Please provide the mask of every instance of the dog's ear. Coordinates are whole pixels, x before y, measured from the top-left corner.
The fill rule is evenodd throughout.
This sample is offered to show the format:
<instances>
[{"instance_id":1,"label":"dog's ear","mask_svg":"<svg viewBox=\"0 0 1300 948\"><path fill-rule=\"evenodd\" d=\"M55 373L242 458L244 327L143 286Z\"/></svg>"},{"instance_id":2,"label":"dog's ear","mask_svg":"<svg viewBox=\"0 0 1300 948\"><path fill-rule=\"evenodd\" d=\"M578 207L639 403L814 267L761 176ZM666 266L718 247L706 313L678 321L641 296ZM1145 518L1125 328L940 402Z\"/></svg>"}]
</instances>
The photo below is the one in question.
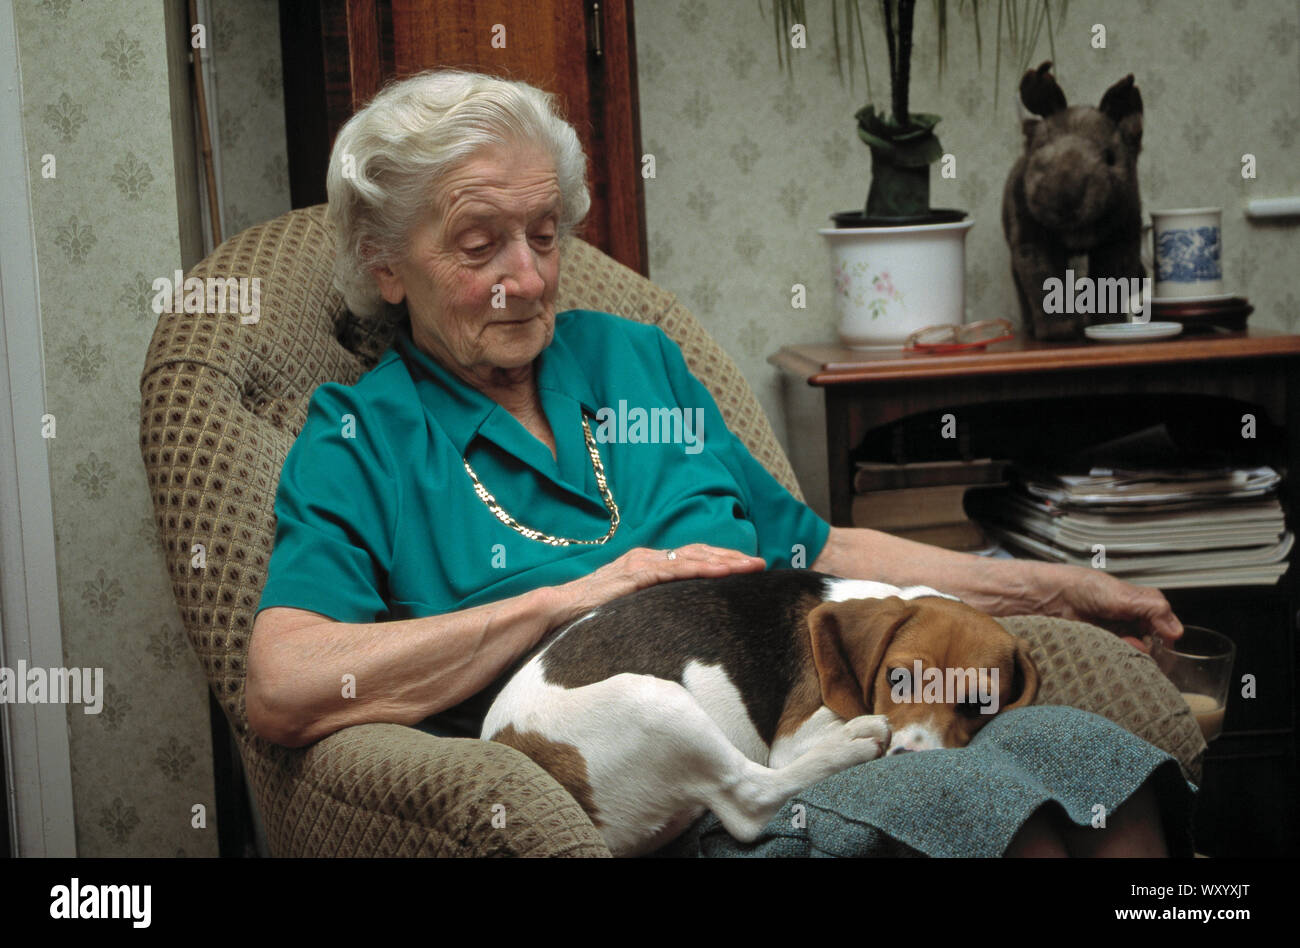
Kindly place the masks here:
<instances>
[{"instance_id":1,"label":"dog's ear","mask_svg":"<svg viewBox=\"0 0 1300 948\"><path fill-rule=\"evenodd\" d=\"M897 630L915 614L916 606L897 597L882 599L823 603L809 613L808 620L813 661L819 678L823 703L845 720L871 713L871 692L886 651Z\"/></svg>"},{"instance_id":2,"label":"dog's ear","mask_svg":"<svg viewBox=\"0 0 1300 948\"><path fill-rule=\"evenodd\" d=\"M1036 697L1039 686L1039 675L1035 664L1030 655L1030 645L1023 639L1016 639L1015 670L1012 693L1013 699L1011 703L1003 706L1000 710L1004 711L1031 705Z\"/></svg>"}]
</instances>

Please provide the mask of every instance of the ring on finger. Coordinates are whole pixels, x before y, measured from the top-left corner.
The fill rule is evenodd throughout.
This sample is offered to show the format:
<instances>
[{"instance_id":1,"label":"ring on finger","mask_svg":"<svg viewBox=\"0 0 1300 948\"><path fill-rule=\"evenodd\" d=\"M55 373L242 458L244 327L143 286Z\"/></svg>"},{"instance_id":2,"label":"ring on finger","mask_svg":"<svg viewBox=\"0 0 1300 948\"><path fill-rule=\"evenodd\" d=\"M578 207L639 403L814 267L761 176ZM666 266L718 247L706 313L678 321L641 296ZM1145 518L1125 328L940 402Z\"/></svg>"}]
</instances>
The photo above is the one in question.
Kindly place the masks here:
<instances>
[{"instance_id":1,"label":"ring on finger","mask_svg":"<svg viewBox=\"0 0 1300 948\"><path fill-rule=\"evenodd\" d=\"M677 558L677 554L675 550L667 550L666 553L666 558L669 560L674 560Z\"/></svg>"}]
</instances>

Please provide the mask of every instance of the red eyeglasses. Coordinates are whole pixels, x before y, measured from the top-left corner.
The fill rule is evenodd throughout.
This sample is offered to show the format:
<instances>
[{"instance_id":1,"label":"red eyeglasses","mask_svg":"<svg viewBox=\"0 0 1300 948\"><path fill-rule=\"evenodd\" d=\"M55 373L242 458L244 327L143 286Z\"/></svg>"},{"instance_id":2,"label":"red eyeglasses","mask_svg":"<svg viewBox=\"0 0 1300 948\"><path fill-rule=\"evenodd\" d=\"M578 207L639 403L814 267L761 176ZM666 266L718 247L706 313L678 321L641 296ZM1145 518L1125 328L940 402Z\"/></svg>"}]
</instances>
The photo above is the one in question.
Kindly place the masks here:
<instances>
[{"instance_id":1,"label":"red eyeglasses","mask_svg":"<svg viewBox=\"0 0 1300 948\"><path fill-rule=\"evenodd\" d=\"M904 350L939 353L981 349L990 344L1009 340L1015 337L1014 327L1010 321L1004 318L985 320L963 325L953 324L939 325L923 328L911 334L904 343Z\"/></svg>"}]
</instances>

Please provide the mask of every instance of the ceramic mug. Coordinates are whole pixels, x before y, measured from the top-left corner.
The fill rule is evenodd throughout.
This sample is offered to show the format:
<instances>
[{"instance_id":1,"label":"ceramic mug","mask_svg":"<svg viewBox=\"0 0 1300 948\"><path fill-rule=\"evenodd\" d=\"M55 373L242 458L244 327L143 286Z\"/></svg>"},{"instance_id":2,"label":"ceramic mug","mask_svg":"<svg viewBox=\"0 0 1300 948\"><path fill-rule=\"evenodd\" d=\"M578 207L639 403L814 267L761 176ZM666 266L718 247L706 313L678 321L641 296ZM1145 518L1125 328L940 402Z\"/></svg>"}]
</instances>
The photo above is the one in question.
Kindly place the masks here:
<instances>
[{"instance_id":1,"label":"ceramic mug","mask_svg":"<svg viewBox=\"0 0 1300 948\"><path fill-rule=\"evenodd\" d=\"M1222 207L1152 211L1154 268L1155 272L1154 292L1155 298L1180 298L1218 295L1223 293L1221 221Z\"/></svg>"}]
</instances>

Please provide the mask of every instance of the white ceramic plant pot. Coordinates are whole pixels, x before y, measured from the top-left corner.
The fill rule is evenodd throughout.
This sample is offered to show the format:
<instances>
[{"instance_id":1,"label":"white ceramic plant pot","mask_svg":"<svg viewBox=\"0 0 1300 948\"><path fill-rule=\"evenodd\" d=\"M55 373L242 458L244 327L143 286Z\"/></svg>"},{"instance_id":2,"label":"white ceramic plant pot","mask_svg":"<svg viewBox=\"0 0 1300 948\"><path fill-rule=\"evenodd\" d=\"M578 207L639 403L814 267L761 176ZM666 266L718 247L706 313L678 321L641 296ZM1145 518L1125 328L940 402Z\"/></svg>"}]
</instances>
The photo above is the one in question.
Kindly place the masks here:
<instances>
[{"instance_id":1,"label":"white ceramic plant pot","mask_svg":"<svg viewBox=\"0 0 1300 948\"><path fill-rule=\"evenodd\" d=\"M899 349L912 332L930 326L965 322L964 298L965 238L974 221L968 218L957 222L893 227L827 228L818 231L827 240L839 319L839 333L842 344L855 349Z\"/></svg>"}]
</instances>

